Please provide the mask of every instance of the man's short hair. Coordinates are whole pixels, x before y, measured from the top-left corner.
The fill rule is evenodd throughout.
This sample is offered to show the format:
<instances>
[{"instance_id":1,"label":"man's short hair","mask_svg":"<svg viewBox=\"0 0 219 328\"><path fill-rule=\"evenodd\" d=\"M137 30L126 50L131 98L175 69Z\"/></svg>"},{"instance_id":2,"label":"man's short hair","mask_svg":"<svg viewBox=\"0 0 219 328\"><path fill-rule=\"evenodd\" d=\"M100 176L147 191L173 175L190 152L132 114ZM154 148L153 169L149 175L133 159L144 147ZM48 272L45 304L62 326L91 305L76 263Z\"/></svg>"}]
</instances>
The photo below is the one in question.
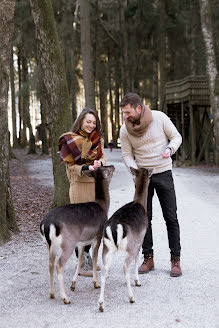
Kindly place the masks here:
<instances>
[{"instance_id":1,"label":"man's short hair","mask_svg":"<svg viewBox=\"0 0 219 328\"><path fill-rule=\"evenodd\" d=\"M123 98L121 102L120 103L120 107L124 107L129 104L133 107L136 108L137 108L138 105L142 106L142 102L138 94L134 93L127 93Z\"/></svg>"}]
</instances>

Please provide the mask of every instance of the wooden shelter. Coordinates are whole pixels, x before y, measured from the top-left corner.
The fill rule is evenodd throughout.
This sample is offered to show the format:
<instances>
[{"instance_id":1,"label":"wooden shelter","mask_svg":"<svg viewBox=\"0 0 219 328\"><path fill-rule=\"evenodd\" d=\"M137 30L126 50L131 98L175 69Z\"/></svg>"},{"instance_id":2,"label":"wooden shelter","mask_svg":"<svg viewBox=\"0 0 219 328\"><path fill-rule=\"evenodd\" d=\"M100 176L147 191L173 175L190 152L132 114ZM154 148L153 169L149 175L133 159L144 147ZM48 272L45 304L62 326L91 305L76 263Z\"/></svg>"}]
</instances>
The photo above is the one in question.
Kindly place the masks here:
<instances>
[{"instance_id":1,"label":"wooden shelter","mask_svg":"<svg viewBox=\"0 0 219 328\"><path fill-rule=\"evenodd\" d=\"M183 138L183 142L177 155L177 159L191 161L193 164L201 161L210 162L214 162L214 148L213 125L213 118L211 110L210 101L208 82L205 76L189 76L184 79L166 83L165 88L165 101L163 110L170 118L176 126Z\"/></svg>"}]
</instances>

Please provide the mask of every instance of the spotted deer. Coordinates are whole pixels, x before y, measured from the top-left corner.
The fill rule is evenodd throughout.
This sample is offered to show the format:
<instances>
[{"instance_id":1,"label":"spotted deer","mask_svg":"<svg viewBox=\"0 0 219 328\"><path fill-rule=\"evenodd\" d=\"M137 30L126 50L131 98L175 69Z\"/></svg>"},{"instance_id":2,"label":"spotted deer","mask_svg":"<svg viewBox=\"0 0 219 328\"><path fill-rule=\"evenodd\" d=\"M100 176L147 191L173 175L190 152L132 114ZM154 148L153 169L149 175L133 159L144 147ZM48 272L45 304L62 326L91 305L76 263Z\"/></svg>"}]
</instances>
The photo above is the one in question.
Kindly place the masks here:
<instances>
[{"instance_id":1,"label":"spotted deer","mask_svg":"<svg viewBox=\"0 0 219 328\"><path fill-rule=\"evenodd\" d=\"M83 259L83 253L85 245L92 245L93 269L93 280L94 288L99 288L97 277L97 262L98 252L103 233L104 226L107 221L107 215L110 203L109 190L109 186L113 173L115 169L114 166L101 166L93 171L89 170L82 171L89 177L93 177L95 181L95 201L91 202L75 204L70 204L54 208L47 213L40 224L40 231L48 246L49 254L49 265L50 287L50 298L54 298L53 276L54 270L54 264L56 256L61 253L56 264L56 268L59 282L60 294L61 298L66 305L70 303L65 291L63 276L64 267L76 247L78 248L78 265L72 281L71 290L74 291L77 279Z\"/></svg>"},{"instance_id":2,"label":"spotted deer","mask_svg":"<svg viewBox=\"0 0 219 328\"><path fill-rule=\"evenodd\" d=\"M135 178L135 189L134 200L120 208L115 212L105 225L103 237L103 251L102 255L104 268L101 278L101 290L99 300L99 311L104 312L104 297L105 285L108 272L113 255L119 250L126 251L127 254L125 260L123 268L127 284L130 303L135 303L130 281L130 266L134 259L135 261L135 286L141 286L139 279L138 268L138 260L140 248L141 248L148 224L148 221L146 207L149 179L152 172L144 168L135 169L130 167L131 172Z\"/></svg>"}]
</instances>

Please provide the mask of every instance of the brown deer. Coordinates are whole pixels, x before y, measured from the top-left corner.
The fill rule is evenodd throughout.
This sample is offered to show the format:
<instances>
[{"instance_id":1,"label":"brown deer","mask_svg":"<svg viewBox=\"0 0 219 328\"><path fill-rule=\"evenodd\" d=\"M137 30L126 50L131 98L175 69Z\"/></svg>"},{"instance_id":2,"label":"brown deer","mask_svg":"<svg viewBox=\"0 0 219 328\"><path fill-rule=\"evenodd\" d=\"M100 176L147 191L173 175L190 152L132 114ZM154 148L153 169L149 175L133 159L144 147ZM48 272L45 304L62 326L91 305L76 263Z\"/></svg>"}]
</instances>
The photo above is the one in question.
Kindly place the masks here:
<instances>
[{"instance_id":1,"label":"brown deer","mask_svg":"<svg viewBox=\"0 0 219 328\"><path fill-rule=\"evenodd\" d=\"M144 168L135 169L130 167L131 172L135 177L135 191L134 200L117 210L108 221L104 229L103 248L102 258L103 258L104 269L101 278L101 290L99 300L99 311L104 312L104 293L106 280L110 264L114 253L119 250L124 250L127 254L123 267L128 289L128 294L130 303L135 303L130 281L130 266L134 259L135 261L135 286L141 286L139 279L138 268L138 260L140 248L141 248L148 224L148 221L146 207L149 179L152 172Z\"/></svg>"},{"instance_id":2,"label":"brown deer","mask_svg":"<svg viewBox=\"0 0 219 328\"><path fill-rule=\"evenodd\" d=\"M95 179L95 201L86 203L72 204L56 207L46 214L40 225L40 231L47 243L49 251L49 263L50 285L50 298L54 298L53 278L55 257L56 259L58 252L62 252L57 261L56 267L59 283L61 300L66 304L70 303L65 291L63 276L64 267L76 247L78 248L78 263L76 271L72 281L71 290L75 290L76 281L78 276L83 259L84 246L88 245L92 245L93 266L93 278L94 288L98 288L97 273L96 269L97 263L98 252L103 233L104 226L107 221L107 215L110 203L109 190L109 184L115 169L114 166L101 166L94 170L95 171L87 170L83 171L83 173Z\"/></svg>"}]
</instances>

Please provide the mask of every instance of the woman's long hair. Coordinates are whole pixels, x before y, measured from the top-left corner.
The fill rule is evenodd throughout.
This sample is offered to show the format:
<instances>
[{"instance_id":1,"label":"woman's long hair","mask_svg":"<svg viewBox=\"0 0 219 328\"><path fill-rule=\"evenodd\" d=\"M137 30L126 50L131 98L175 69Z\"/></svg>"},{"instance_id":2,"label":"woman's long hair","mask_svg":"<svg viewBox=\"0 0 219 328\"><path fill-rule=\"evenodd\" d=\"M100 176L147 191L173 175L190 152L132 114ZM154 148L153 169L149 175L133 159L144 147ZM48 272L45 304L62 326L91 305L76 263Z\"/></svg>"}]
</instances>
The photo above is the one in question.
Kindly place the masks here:
<instances>
[{"instance_id":1,"label":"woman's long hair","mask_svg":"<svg viewBox=\"0 0 219 328\"><path fill-rule=\"evenodd\" d=\"M102 131L100 122L97 111L92 109L88 107L85 107L80 114L76 120L73 126L72 131L72 132L77 133L81 129L83 118L84 120L85 115L89 113L90 114L94 115L94 116L96 119L96 129L97 133L101 136L102 135Z\"/></svg>"}]
</instances>

